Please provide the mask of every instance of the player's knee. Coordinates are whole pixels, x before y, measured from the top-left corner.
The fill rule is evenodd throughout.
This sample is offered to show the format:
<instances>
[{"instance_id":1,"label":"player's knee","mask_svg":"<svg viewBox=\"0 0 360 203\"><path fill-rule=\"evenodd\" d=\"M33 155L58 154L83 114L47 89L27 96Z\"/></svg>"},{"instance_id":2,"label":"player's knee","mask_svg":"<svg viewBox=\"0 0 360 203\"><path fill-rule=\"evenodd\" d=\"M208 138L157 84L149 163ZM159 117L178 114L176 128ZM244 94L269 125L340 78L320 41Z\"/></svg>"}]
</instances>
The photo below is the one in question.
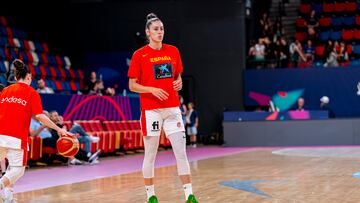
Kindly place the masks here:
<instances>
[{"instance_id":1,"label":"player's knee","mask_svg":"<svg viewBox=\"0 0 360 203\"><path fill-rule=\"evenodd\" d=\"M25 171L25 167L21 166L10 166L8 170L6 172L4 176L9 179L10 183L10 184L14 184L20 177L22 177Z\"/></svg>"}]
</instances>

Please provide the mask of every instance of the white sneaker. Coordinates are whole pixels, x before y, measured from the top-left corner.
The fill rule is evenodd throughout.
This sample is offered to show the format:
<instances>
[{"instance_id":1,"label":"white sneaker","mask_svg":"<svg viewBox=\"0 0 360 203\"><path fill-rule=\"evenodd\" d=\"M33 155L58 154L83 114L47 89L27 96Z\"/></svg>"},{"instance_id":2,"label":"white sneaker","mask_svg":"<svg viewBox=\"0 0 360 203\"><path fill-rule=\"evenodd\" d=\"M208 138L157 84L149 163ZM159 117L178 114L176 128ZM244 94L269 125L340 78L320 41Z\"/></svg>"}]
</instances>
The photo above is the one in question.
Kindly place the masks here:
<instances>
[{"instance_id":1,"label":"white sneaker","mask_svg":"<svg viewBox=\"0 0 360 203\"><path fill-rule=\"evenodd\" d=\"M70 161L70 165L82 165L82 162L79 160L75 158Z\"/></svg>"},{"instance_id":2,"label":"white sneaker","mask_svg":"<svg viewBox=\"0 0 360 203\"><path fill-rule=\"evenodd\" d=\"M93 136L89 136L91 142L95 143L99 142L100 138L98 137Z\"/></svg>"},{"instance_id":3,"label":"white sneaker","mask_svg":"<svg viewBox=\"0 0 360 203\"><path fill-rule=\"evenodd\" d=\"M89 157L89 163L91 163L91 162L99 157L101 150L100 149L98 150Z\"/></svg>"},{"instance_id":4,"label":"white sneaker","mask_svg":"<svg viewBox=\"0 0 360 203\"><path fill-rule=\"evenodd\" d=\"M100 163L97 157L96 159L95 159L88 163L91 165L99 164Z\"/></svg>"}]
</instances>

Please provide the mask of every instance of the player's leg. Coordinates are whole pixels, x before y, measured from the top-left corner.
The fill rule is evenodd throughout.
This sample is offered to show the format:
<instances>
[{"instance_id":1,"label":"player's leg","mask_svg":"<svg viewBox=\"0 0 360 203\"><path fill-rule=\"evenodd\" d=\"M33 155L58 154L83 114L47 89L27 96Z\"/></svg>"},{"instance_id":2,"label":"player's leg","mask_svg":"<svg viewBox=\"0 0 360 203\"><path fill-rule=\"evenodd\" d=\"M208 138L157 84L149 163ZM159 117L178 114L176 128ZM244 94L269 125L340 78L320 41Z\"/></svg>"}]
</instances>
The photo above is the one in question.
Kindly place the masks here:
<instances>
[{"instance_id":1,"label":"player's leg","mask_svg":"<svg viewBox=\"0 0 360 203\"><path fill-rule=\"evenodd\" d=\"M25 150L21 149L7 149L6 155L7 159L8 157L9 165L5 174L0 180L0 186L4 191L4 202L12 202L14 198L13 197L13 191L12 187L16 182L19 178L23 176L27 159Z\"/></svg>"},{"instance_id":2,"label":"player's leg","mask_svg":"<svg viewBox=\"0 0 360 203\"><path fill-rule=\"evenodd\" d=\"M149 203L158 203L157 198L155 194L154 183L154 167L156 155L158 150L160 134L160 130L162 125L162 120L160 115L156 109L151 111L143 111L141 115L141 126L144 137L143 136L144 142L144 150L145 148L144 156L143 165L142 169L147 197Z\"/></svg>"},{"instance_id":3,"label":"player's leg","mask_svg":"<svg viewBox=\"0 0 360 203\"><path fill-rule=\"evenodd\" d=\"M180 112L177 108L172 108L174 109L169 109L169 113L164 121L163 127L166 134L171 143L175 156L177 162L177 166L178 174L183 185L185 196L187 202L197 203L197 202L193 194L191 180L191 174L186 152L186 138L185 131Z\"/></svg>"}]
</instances>

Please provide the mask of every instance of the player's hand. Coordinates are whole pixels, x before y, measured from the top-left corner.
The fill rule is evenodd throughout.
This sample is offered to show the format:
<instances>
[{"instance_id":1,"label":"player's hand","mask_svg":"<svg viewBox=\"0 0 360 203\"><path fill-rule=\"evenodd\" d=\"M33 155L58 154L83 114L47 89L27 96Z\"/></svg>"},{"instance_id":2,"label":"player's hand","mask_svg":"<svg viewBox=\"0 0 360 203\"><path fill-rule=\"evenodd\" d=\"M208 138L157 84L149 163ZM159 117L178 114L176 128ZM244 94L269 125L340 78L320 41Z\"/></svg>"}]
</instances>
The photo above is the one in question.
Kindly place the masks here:
<instances>
[{"instance_id":1,"label":"player's hand","mask_svg":"<svg viewBox=\"0 0 360 203\"><path fill-rule=\"evenodd\" d=\"M179 78L174 81L173 82L173 87L175 91L180 91L181 90L183 85L182 82L182 78L181 77L177 77Z\"/></svg>"},{"instance_id":2,"label":"player's hand","mask_svg":"<svg viewBox=\"0 0 360 203\"><path fill-rule=\"evenodd\" d=\"M61 136L74 136L74 134L69 132L64 129L60 129L58 132L58 135Z\"/></svg>"},{"instance_id":3,"label":"player's hand","mask_svg":"<svg viewBox=\"0 0 360 203\"><path fill-rule=\"evenodd\" d=\"M160 100L163 101L163 100L167 100L169 95L167 92L160 88L157 88L153 87L150 92L156 97Z\"/></svg>"}]
</instances>

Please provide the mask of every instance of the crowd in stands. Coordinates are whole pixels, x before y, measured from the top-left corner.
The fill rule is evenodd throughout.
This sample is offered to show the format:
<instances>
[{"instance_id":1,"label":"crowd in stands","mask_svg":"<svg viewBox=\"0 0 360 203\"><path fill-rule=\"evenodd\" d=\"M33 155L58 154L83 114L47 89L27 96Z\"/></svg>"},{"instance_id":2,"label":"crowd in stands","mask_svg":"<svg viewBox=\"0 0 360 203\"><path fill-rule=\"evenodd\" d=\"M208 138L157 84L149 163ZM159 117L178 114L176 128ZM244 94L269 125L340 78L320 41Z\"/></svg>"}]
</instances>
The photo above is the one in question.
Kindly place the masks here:
<instances>
[{"instance_id":1,"label":"crowd in stands","mask_svg":"<svg viewBox=\"0 0 360 203\"><path fill-rule=\"evenodd\" d=\"M360 16L356 15L360 8L360 4L353 0L347 1L335 1L330 0L326 1L303 1L299 8L299 15L296 21L296 32L294 38L290 39L286 39L280 18L277 18L275 22L271 21L266 13L262 17L259 22L262 32L261 38L252 41L248 53L248 66L251 68L278 68L297 67L301 68L312 67L324 67L353 66L360 65L360 45L356 45L360 38L360 30L356 27L360 25Z\"/></svg>"}]
</instances>

